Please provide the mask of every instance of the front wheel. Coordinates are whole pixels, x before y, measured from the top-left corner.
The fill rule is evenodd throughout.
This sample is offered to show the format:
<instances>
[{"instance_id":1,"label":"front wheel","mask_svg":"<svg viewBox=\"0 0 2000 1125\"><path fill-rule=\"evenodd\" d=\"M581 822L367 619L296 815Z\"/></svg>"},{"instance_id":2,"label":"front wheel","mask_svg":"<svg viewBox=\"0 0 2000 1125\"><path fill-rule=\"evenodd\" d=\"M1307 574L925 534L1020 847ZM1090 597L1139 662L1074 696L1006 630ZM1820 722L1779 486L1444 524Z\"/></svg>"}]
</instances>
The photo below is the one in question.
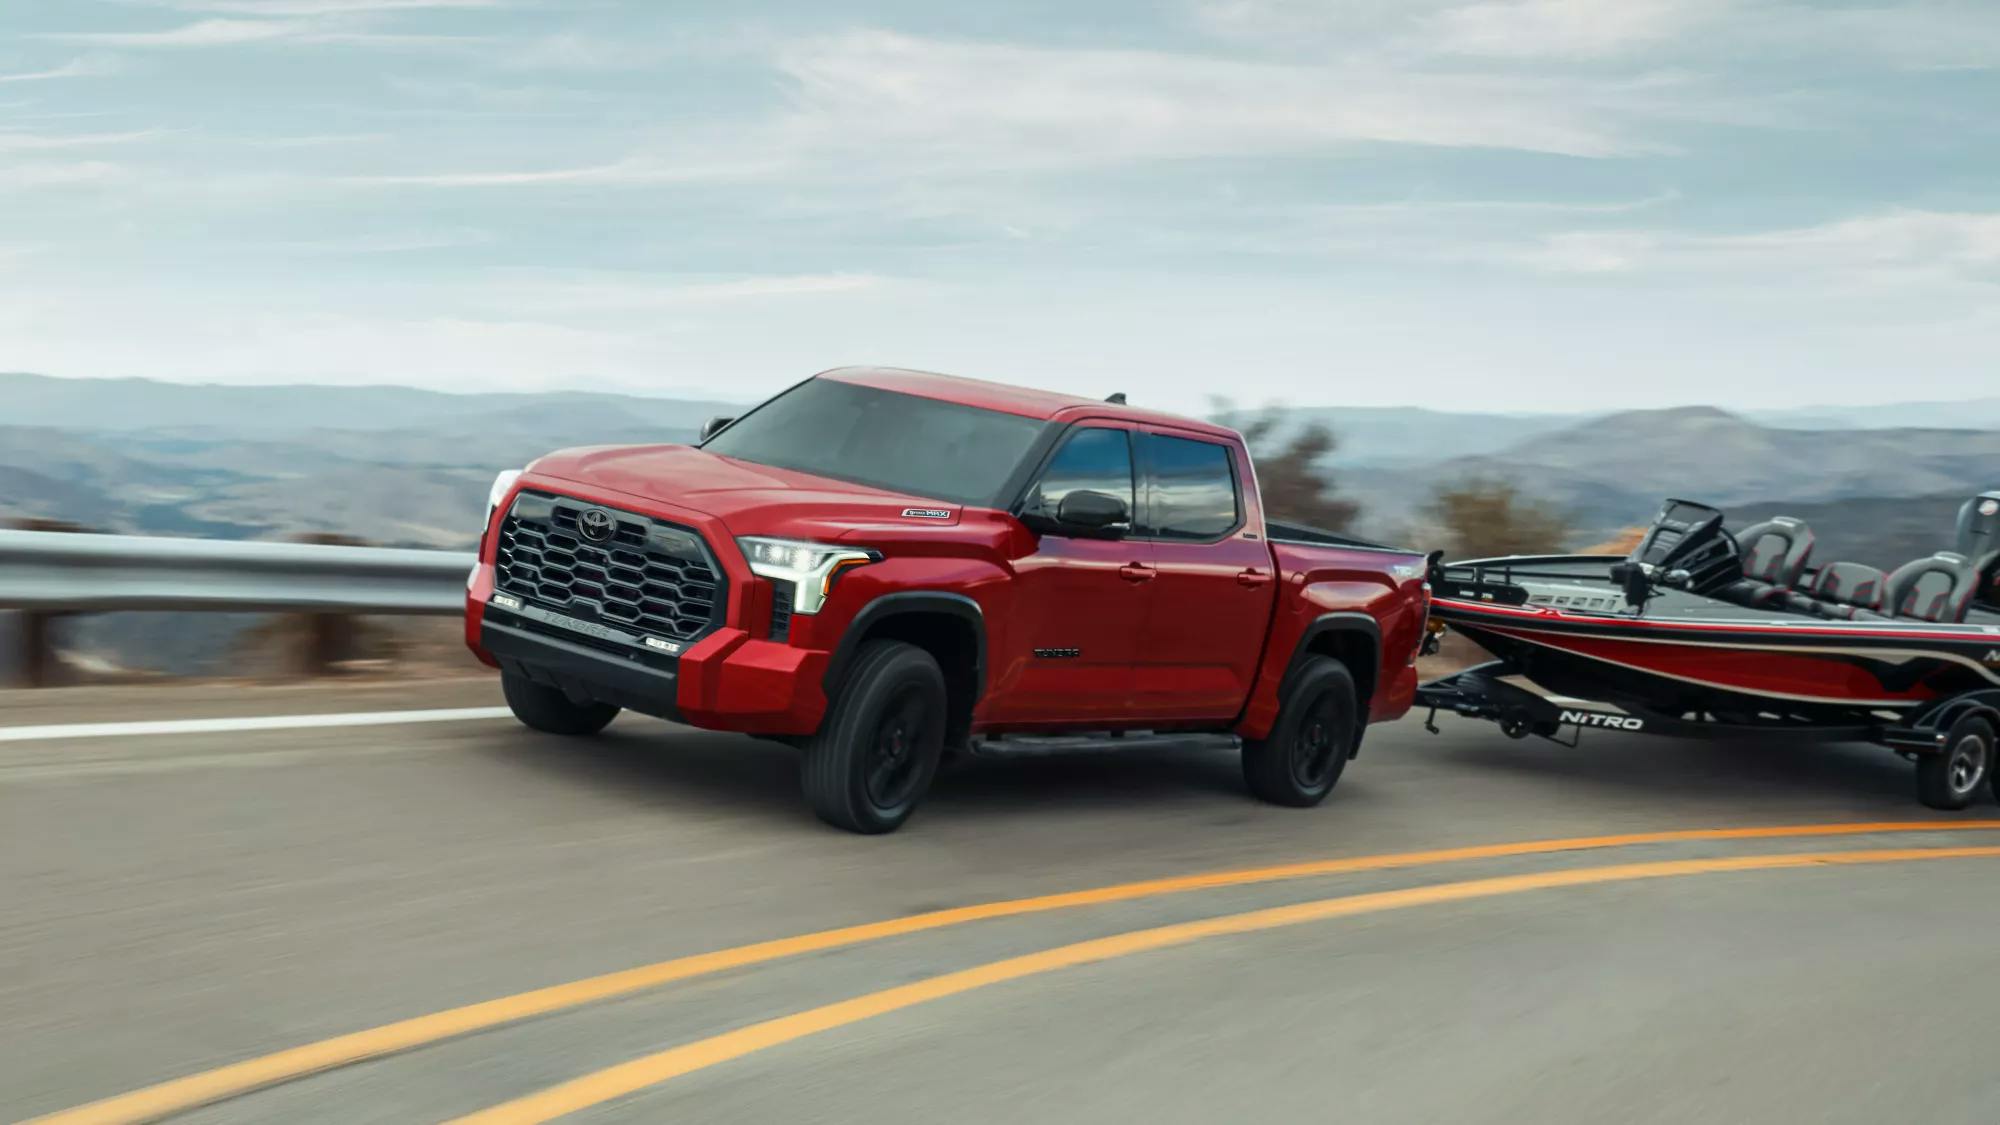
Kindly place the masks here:
<instances>
[{"instance_id":1,"label":"front wheel","mask_svg":"<svg viewBox=\"0 0 2000 1125\"><path fill-rule=\"evenodd\" d=\"M605 727L621 710L615 705L594 702L576 703L558 689L535 683L512 672L502 672L503 695L514 715L520 722L534 730L563 735L587 735L596 733Z\"/></svg>"},{"instance_id":2,"label":"front wheel","mask_svg":"<svg viewBox=\"0 0 2000 1125\"><path fill-rule=\"evenodd\" d=\"M1255 796L1270 803L1304 808L1320 803L1332 791L1356 745L1362 727L1354 682L1348 669L1334 658L1310 656L1296 673L1267 739L1244 741L1241 764L1248 787Z\"/></svg>"},{"instance_id":3,"label":"front wheel","mask_svg":"<svg viewBox=\"0 0 2000 1125\"><path fill-rule=\"evenodd\" d=\"M943 675L935 659L926 651L906 643L884 640L865 643L820 729L805 748L802 776L803 788L816 814L829 824L857 833L876 834L891 832L907 820L932 783L940 761L946 723L947 694Z\"/></svg>"},{"instance_id":4,"label":"front wheel","mask_svg":"<svg viewBox=\"0 0 2000 1125\"><path fill-rule=\"evenodd\" d=\"M1917 764L1918 794L1922 803L1931 808L1956 811L1966 808L1994 770L1995 728L1987 719L1969 715L1954 723L1946 735L1941 752L1920 758Z\"/></svg>"}]
</instances>

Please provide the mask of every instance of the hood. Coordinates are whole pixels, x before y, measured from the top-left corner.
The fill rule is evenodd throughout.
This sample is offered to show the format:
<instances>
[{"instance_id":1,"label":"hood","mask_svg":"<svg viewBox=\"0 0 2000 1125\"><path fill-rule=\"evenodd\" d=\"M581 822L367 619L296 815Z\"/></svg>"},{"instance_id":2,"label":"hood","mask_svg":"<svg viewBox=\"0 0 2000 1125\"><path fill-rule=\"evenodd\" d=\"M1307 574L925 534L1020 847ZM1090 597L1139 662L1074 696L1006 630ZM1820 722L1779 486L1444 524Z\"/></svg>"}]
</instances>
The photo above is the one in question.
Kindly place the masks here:
<instances>
[{"instance_id":1,"label":"hood","mask_svg":"<svg viewBox=\"0 0 2000 1125\"><path fill-rule=\"evenodd\" d=\"M947 526L959 522L960 505L711 454L685 444L580 448L560 451L537 460L529 468L533 473L655 500L719 518L735 534L835 538L857 529L899 525Z\"/></svg>"}]
</instances>

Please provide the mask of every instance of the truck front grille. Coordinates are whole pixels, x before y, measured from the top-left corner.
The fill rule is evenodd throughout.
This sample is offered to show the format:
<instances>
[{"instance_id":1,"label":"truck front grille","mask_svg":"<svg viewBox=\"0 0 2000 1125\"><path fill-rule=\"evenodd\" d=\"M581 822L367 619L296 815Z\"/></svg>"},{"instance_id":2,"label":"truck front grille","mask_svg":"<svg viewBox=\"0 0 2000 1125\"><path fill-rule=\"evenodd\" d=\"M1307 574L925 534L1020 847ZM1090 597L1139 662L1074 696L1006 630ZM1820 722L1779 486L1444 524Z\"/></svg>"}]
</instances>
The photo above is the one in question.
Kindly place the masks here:
<instances>
[{"instance_id":1,"label":"truck front grille","mask_svg":"<svg viewBox=\"0 0 2000 1125\"><path fill-rule=\"evenodd\" d=\"M721 624L726 583L702 537L691 529L652 518L570 498L523 491L502 523L496 563L496 588L577 617L644 634L685 641L698 638ZM610 518L600 540L585 535L586 513L602 512Z\"/></svg>"}]
</instances>

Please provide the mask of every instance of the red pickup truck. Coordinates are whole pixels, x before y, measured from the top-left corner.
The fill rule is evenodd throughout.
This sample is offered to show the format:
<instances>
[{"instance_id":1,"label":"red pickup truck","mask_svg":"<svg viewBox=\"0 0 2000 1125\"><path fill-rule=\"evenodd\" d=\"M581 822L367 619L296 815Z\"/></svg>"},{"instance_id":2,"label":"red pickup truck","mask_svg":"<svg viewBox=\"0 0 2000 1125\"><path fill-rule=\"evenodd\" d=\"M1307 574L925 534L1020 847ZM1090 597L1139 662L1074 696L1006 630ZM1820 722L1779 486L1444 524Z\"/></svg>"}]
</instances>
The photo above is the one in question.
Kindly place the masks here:
<instances>
[{"instance_id":1,"label":"red pickup truck","mask_svg":"<svg viewBox=\"0 0 2000 1125\"><path fill-rule=\"evenodd\" d=\"M803 787L818 816L839 827L870 834L899 827L928 789L944 752L1005 746L1008 736L1144 731L1234 733L1249 789L1268 802L1309 807L1327 796L1369 723L1397 719L1410 708L1430 601L1421 556L1265 520L1250 459L1238 433L1216 425L1109 403L895 368L846 368L812 377L736 418L711 420L699 444L579 448L553 453L496 480L467 601L466 643L502 674L505 697L521 723L546 733L594 734L624 708L701 727L778 738L803 749Z\"/></svg>"}]
</instances>

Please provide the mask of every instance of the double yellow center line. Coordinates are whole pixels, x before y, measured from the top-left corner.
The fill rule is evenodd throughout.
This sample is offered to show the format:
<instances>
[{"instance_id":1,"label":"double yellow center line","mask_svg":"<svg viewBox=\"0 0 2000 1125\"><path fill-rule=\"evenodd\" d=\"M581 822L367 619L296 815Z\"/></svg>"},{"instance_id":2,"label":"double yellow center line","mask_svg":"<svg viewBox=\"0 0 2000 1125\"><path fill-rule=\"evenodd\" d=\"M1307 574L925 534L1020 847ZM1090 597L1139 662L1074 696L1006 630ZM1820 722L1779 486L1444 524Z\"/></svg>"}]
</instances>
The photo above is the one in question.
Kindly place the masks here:
<instances>
[{"instance_id":1,"label":"double yellow center line","mask_svg":"<svg viewBox=\"0 0 2000 1125\"><path fill-rule=\"evenodd\" d=\"M1903 821L1667 831L1540 840L1341 858L1150 880L927 912L879 922L827 930L664 961L429 1014L280 1051L162 1083L36 1119L32 1125L118 1125L148 1121L324 1071L402 1052L464 1035L732 969L969 923L1207 890L1370 871L1638 845L1997 829L2000 821L1907 822ZM1769 862L1772 867L1839 861L1781 856L1679 863ZM1914 851L1910 858L1984 853L1974 849ZM1372 897L1357 896L1279 910L1301 910ZM959 974L905 987L918 990ZM987 972L1015 962L1001 962L968 973ZM1345 908L1317 916L1332 917L1357 911ZM1440 887L1388 894L1436 893ZM1207 933L1158 944L1182 944ZM1216 925L1229 920L1218 919L1192 926ZM1137 934L1102 941L1134 940ZM1545 878L1574 876L1564 871Z\"/></svg>"},{"instance_id":2,"label":"double yellow center line","mask_svg":"<svg viewBox=\"0 0 2000 1125\"><path fill-rule=\"evenodd\" d=\"M635 1059L458 1119L451 1125L537 1125L745 1055L927 1002L1018 979L1221 936L1241 934L1354 915L1563 887L1702 874L1977 857L2000 857L2000 846L1783 854L1604 866L1484 879L1338 897L1112 935L978 966L774 1019Z\"/></svg>"}]
</instances>

